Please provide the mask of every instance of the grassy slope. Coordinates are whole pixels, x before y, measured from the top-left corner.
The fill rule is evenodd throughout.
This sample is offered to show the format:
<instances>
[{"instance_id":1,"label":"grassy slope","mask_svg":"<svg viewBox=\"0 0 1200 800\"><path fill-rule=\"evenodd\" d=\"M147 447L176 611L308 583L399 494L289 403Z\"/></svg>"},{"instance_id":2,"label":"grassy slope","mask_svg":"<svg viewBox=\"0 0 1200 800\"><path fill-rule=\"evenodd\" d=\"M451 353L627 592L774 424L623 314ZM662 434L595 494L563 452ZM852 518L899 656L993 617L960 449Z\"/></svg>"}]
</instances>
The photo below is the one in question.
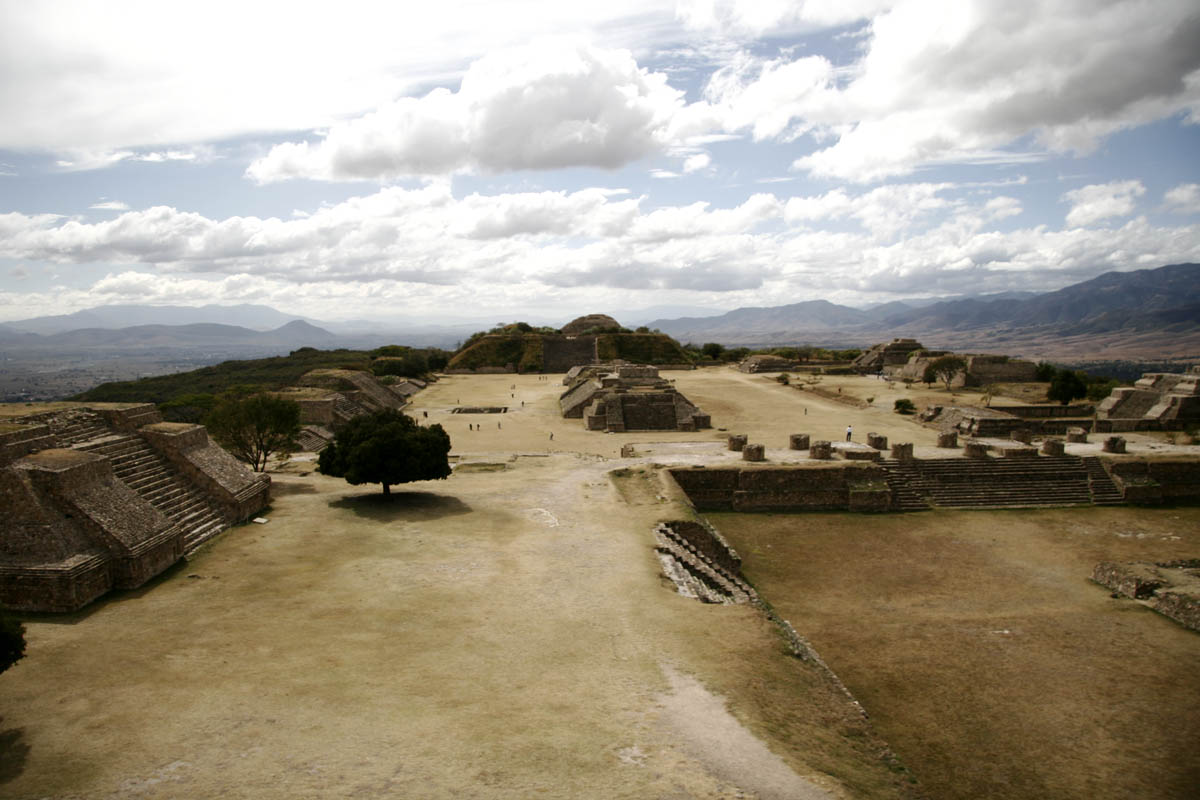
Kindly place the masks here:
<instances>
[{"instance_id":1,"label":"grassy slope","mask_svg":"<svg viewBox=\"0 0 1200 800\"><path fill-rule=\"evenodd\" d=\"M295 384L303 374L311 370L323 368L368 369L370 357L367 352L346 350L323 351L306 349L296 351L287 356L241 361L230 361L188 372L144 378L139 380L106 383L78 395L74 399L97 402L147 402L162 403L182 395L195 394L217 394L231 387L241 385L253 385L265 390L276 389Z\"/></svg>"}]
</instances>

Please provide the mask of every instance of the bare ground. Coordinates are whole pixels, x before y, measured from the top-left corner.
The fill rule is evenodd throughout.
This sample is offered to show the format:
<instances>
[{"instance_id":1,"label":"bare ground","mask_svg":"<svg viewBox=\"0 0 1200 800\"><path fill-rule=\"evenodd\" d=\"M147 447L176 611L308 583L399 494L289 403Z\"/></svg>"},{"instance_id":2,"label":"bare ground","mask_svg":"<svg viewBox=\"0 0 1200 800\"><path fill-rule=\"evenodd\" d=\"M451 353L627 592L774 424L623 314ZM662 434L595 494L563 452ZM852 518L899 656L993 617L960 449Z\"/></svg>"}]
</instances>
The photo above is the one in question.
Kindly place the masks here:
<instances>
[{"instance_id":1,"label":"bare ground","mask_svg":"<svg viewBox=\"0 0 1200 800\"><path fill-rule=\"evenodd\" d=\"M557 416L558 377L497 375L447 378L421 393L410 414L447 427L458 467L451 479L401 487L388 504L377 491L310 474L311 462L291 462L277 473L269 524L236 527L184 565L138 591L114 596L81 614L28 621L29 656L0 678L0 797L99 798L136 797L707 798L815 796L899 798L913 796L910 778L875 732L816 669L789 656L774 627L754 608L705 606L678 596L659 576L650 533L654 521L684 514L654 481L653 461L717 463L738 458L722 448L726 431L612 435L585 432L580 422ZM790 432L840 440L845 425L928 446L935 434L879 406L857 409L781 386L768 378L721 369L666 374L729 432L746 433L778 458ZM904 687L850 681L905 759L929 733L919 713L907 718L882 702ZM846 646L816 642L838 671L874 661L875 640L869 637ZM1101 683L1113 695L1145 668L1135 648L1121 675L1103 673ZM871 584L876 576L843 555L848 572L836 585ZM458 405L508 405L504 415L452 415ZM807 569L801 553L779 563L787 573ZM915 530L938 516L894 517ZM823 620L792 618L806 636ZM634 443L638 458L617 458L626 443ZM961 752L946 752L942 760L956 770ZM1126 719L1115 713L1108 727L1123 728ZM831 585L818 573L809 588ZM610 471L631 467L615 484Z\"/></svg>"},{"instance_id":2,"label":"bare ground","mask_svg":"<svg viewBox=\"0 0 1200 800\"><path fill-rule=\"evenodd\" d=\"M1087 578L1098 561L1162 560L1195 556L1200 550L1200 509L1081 508L1038 511L944 512L870 517L847 515L710 515L745 559L745 571L778 610L808 637L872 715L872 720L933 798L1195 798L1200 781L1200 636L1132 601L1114 598Z\"/></svg>"}]
</instances>

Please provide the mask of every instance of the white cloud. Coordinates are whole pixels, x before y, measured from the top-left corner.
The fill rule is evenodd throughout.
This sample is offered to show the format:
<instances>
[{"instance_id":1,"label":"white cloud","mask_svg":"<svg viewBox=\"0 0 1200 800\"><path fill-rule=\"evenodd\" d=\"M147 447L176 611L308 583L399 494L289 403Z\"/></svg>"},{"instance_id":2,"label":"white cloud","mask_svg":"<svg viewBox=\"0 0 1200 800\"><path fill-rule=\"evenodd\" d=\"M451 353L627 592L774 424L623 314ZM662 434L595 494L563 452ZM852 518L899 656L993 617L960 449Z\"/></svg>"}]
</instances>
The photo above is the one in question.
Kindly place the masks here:
<instances>
[{"instance_id":1,"label":"white cloud","mask_svg":"<svg viewBox=\"0 0 1200 800\"><path fill-rule=\"evenodd\" d=\"M119 201L100 201L89 206L90 209L112 211L126 211L130 208L126 203Z\"/></svg>"},{"instance_id":2,"label":"white cloud","mask_svg":"<svg viewBox=\"0 0 1200 800\"><path fill-rule=\"evenodd\" d=\"M200 10L190 5L143 0L124 0L118 10L84 0L62 0L51 3L5 3L0 13L0 113L0 149L105 152L215 141L252 134L315 130L364 113L390 99L458 81L466 64L486 53L564 31L589 36L607 46L646 50L679 32L669 0L610 0L602 4L561 3L554 0L509 0L505 2L381 3L370 0L345 0L336 8L211 0Z\"/></svg>"},{"instance_id":3,"label":"white cloud","mask_svg":"<svg viewBox=\"0 0 1200 800\"><path fill-rule=\"evenodd\" d=\"M1064 193L1061 199L1065 202L1071 202L1072 206L1066 217L1067 224L1072 227L1086 226L1103 219L1133 214L1136 207L1136 198L1142 196L1146 190L1140 181L1129 180L1086 186Z\"/></svg>"},{"instance_id":4,"label":"white cloud","mask_svg":"<svg viewBox=\"0 0 1200 800\"><path fill-rule=\"evenodd\" d=\"M1178 214L1200 214L1200 184L1190 183L1177 185L1164 193L1164 206L1167 211Z\"/></svg>"},{"instance_id":5,"label":"white cloud","mask_svg":"<svg viewBox=\"0 0 1200 800\"><path fill-rule=\"evenodd\" d=\"M681 93L667 86L665 75L642 71L628 51L600 49L578 39L554 39L491 54L471 64L457 93L439 88L419 99L401 98L365 116L333 126L318 143L285 143L251 164L246 173L261 184L300 176L328 180L383 179L411 175L432 175L464 170L495 172L520 169L550 169L575 166L615 168L664 149L666 125L681 103Z\"/></svg>"},{"instance_id":6,"label":"white cloud","mask_svg":"<svg viewBox=\"0 0 1200 800\"><path fill-rule=\"evenodd\" d=\"M110 220L91 222L51 215L0 214L0 257L60 264L65 275L73 264L112 263L113 273L92 286L91 306L100 294L107 302L268 302L320 317L387 314L402 305L410 314L443 315L450 309L527 309L536 305L555 317L610 301L613 308L677 301L702 302L716 306L777 305L782 297L878 295L1051 288L1110 269L1130 269L1200 259L1200 225L1152 226L1142 217L1115 228L1033 226L1001 232L994 223L1021 213L1018 199L940 183L897 184L856 193L841 189L819 195L784 198L765 192L724 208L706 202L643 208L648 199L609 189L454 196L445 182L416 189L389 187L293 218L230 217L219 219L166 207L124 212ZM28 311L44 300L68 309L76 295L62 287L54 297L10 294L0 299ZM1083 204L1137 195L1137 186L1105 185L1078 190ZM813 229L819 221L842 223L840 231Z\"/></svg>"},{"instance_id":7,"label":"white cloud","mask_svg":"<svg viewBox=\"0 0 1200 800\"><path fill-rule=\"evenodd\" d=\"M684 161L683 166L684 173L691 173L703 170L710 166L712 159L708 153L699 153L687 157Z\"/></svg>"},{"instance_id":8,"label":"white cloud","mask_svg":"<svg viewBox=\"0 0 1200 800\"><path fill-rule=\"evenodd\" d=\"M1054 153L1090 151L1101 137L1184 111L1194 123L1200 116L1200 18L1191 3L1178 0L1116 0L1103 4L1074 0L1039 3L1034 10L1002 0L962 0L949 4L902 0L872 19L864 58L849 68L836 68L824 56L805 56L792 61L743 56L714 74L706 91L706 105L686 108L678 118L752 132L755 139L792 139L805 132L833 142L795 160L794 167L818 176L867 182L910 173L923 165L1031 163ZM1032 136L1041 148L1014 147Z\"/></svg>"}]
</instances>

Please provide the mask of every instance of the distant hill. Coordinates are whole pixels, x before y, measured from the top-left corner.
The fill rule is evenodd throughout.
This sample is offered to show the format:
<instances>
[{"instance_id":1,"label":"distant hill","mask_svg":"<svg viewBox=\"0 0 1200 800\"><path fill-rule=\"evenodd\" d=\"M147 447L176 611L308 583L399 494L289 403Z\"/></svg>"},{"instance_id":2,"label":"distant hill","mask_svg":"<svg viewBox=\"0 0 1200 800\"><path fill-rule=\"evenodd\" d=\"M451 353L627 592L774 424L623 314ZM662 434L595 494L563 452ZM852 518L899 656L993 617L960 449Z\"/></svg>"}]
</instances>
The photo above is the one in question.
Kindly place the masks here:
<instances>
[{"instance_id":1,"label":"distant hill","mask_svg":"<svg viewBox=\"0 0 1200 800\"><path fill-rule=\"evenodd\" d=\"M260 331L274 330L294 320L302 320L312 324L321 325L320 321L282 312L265 305L245 304L225 306L211 304L197 307L185 306L158 306L122 304L96 307L70 314L39 317L3 323L15 331L48 335L83 329L115 329L148 325L166 325L175 326L206 323L237 326Z\"/></svg>"},{"instance_id":2,"label":"distant hill","mask_svg":"<svg viewBox=\"0 0 1200 800\"><path fill-rule=\"evenodd\" d=\"M292 349L305 346L331 347L340 341L334 334L305 322L294 320L274 330L258 331L236 326L204 323L184 325L141 325L115 329L87 328L49 335L26 334L0 335L5 343L19 343L30 349L67 351L118 350L125 352L151 349L176 348L189 350L211 348Z\"/></svg>"},{"instance_id":3,"label":"distant hill","mask_svg":"<svg viewBox=\"0 0 1200 800\"><path fill-rule=\"evenodd\" d=\"M929 346L996 351L1017 347L1030 354L1050 354L1059 349L1101 357L1110 347L1121 351L1121 358L1132 355L1131 347L1142 355L1200 355L1200 264L1188 263L1131 272L1113 272L1045 294L1011 293L995 296L942 301L924 305L896 301L865 311L818 301L767 308L744 308L713 317L656 320L649 325L688 343L718 342L726 345L807 344L860 346L899 336L913 336Z\"/></svg>"}]
</instances>

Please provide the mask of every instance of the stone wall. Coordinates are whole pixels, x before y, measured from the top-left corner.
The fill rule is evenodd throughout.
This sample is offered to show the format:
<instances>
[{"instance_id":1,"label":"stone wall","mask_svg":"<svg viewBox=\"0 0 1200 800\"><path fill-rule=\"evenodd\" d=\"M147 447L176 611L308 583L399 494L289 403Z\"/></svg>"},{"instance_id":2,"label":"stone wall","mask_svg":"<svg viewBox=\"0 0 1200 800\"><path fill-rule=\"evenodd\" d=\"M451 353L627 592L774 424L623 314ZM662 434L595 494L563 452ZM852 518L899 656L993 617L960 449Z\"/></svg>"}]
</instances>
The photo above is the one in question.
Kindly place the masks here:
<instances>
[{"instance_id":1,"label":"stone wall","mask_svg":"<svg viewBox=\"0 0 1200 800\"><path fill-rule=\"evenodd\" d=\"M594 363L596 359L596 336L563 336L545 335L543 339L543 362L542 371L552 373L566 372L575 366Z\"/></svg>"},{"instance_id":2,"label":"stone wall","mask_svg":"<svg viewBox=\"0 0 1200 800\"><path fill-rule=\"evenodd\" d=\"M1105 467L1122 493L1127 502L1150 504L1165 502L1195 502L1200 500L1200 460L1190 459L1142 459L1110 458L1105 461Z\"/></svg>"},{"instance_id":3,"label":"stone wall","mask_svg":"<svg viewBox=\"0 0 1200 800\"><path fill-rule=\"evenodd\" d=\"M682 468L667 471L699 511L789 511L822 510L886 511L891 508L891 493L887 486L885 469L870 463L825 463L794 467Z\"/></svg>"}]
</instances>

